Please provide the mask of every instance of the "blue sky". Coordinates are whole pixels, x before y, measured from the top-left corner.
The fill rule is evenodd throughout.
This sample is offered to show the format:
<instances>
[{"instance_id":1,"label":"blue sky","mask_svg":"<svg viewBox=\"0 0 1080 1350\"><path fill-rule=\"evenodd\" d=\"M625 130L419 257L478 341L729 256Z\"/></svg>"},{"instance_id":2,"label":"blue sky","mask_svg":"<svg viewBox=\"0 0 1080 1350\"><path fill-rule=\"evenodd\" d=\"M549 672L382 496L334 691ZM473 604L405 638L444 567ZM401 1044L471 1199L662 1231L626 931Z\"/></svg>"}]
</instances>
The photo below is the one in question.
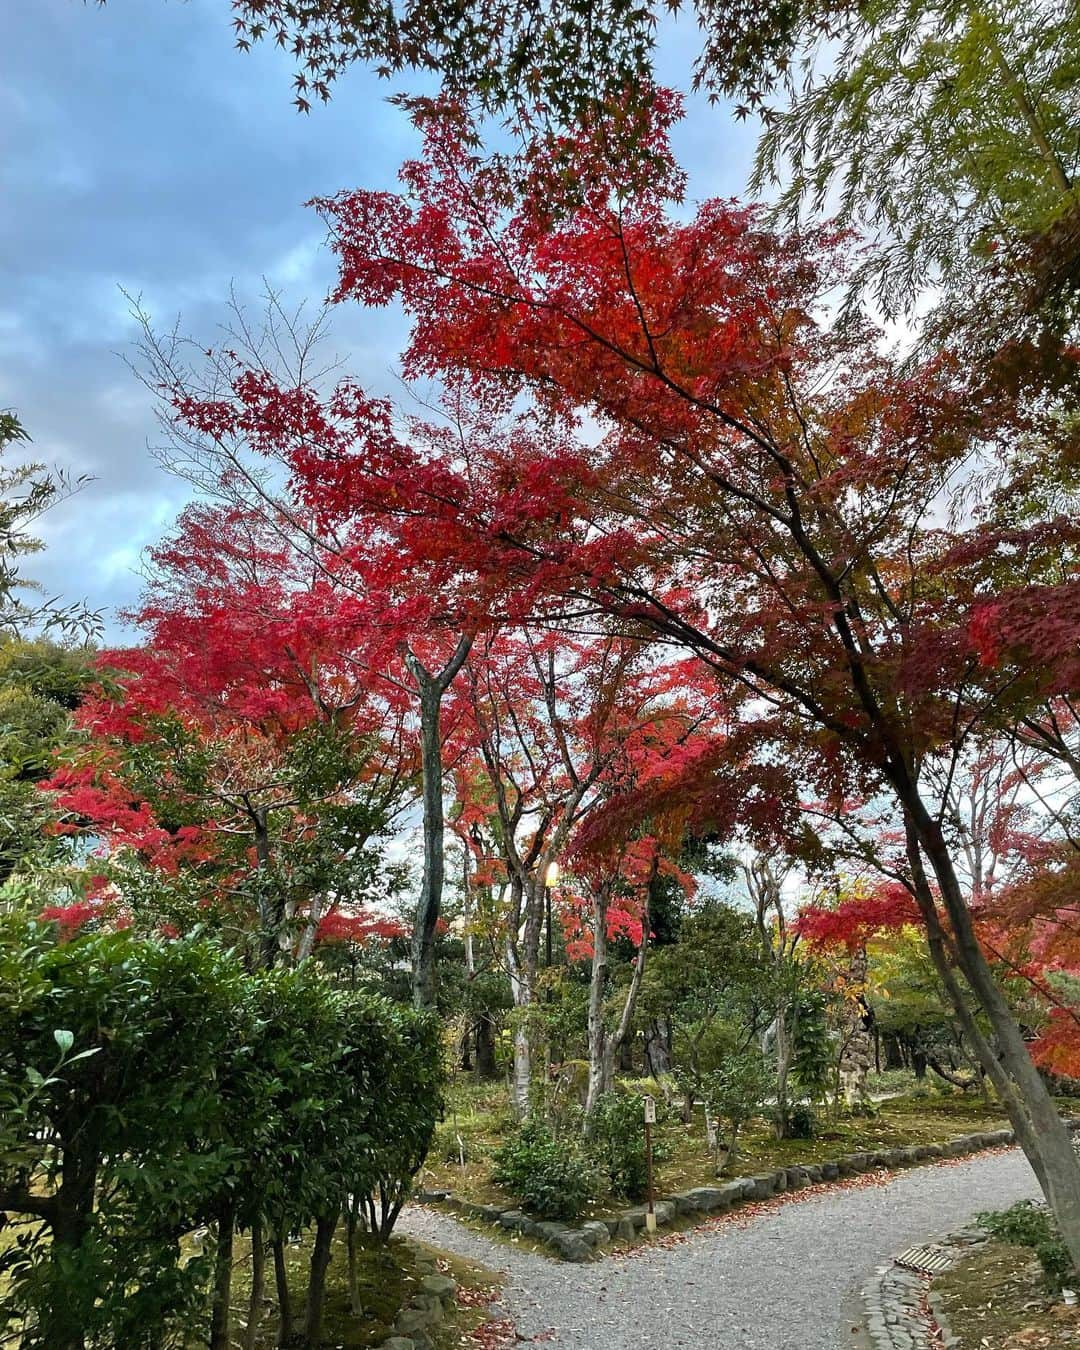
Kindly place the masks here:
<instances>
[{"instance_id":1,"label":"blue sky","mask_svg":"<svg viewBox=\"0 0 1080 1350\"><path fill-rule=\"evenodd\" d=\"M116 638L115 610L138 598L140 552L164 532L188 495L187 485L167 475L147 449L156 439L153 399L126 366L137 333L121 290L141 296L157 327L180 327L209 345L225 313L230 287L257 308L264 278L292 304L324 297L334 272L317 217L302 204L310 197L352 186L392 187L400 161L416 151L418 141L402 113L385 102L393 87L356 67L339 82L332 103L301 117L290 105L291 60L269 46L244 56L233 49L229 0L110 0L105 9L77 0L4 0L0 133L0 407L14 407L34 439L33 455L96 481L41 522L48 549L30 568L50 592L104 608ZM692 100L676 141L695 198L743 193L755 132L725 112ZM370 388L391 391L402 330L393 313L347 306L334 314L329 345ZM696 40L691 24L664 29L660 70L667 83L686 85Z\"/></svg>"}]
</instances>

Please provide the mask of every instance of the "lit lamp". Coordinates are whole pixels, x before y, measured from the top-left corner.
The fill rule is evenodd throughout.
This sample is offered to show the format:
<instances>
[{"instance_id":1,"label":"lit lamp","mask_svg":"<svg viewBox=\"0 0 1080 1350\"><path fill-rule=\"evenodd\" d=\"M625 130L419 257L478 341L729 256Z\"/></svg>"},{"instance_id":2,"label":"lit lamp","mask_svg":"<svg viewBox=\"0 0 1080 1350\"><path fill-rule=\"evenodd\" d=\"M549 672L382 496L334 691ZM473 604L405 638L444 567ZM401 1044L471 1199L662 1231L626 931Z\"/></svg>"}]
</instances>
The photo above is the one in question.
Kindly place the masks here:
<instances>
[{"instance_id":1,"label":"lit lamp","mask_svg":"<svg viewBox=\"0 0 1080 1350\"><path fill-rule=\"evenodd\" d=\"M549 969L552 964L552 929L551 892L558 886L560 871L558 861L552 860L547 866L544 877L546 921L546 938L545 945L546 964Z\"/></svg>"}]
</instances>

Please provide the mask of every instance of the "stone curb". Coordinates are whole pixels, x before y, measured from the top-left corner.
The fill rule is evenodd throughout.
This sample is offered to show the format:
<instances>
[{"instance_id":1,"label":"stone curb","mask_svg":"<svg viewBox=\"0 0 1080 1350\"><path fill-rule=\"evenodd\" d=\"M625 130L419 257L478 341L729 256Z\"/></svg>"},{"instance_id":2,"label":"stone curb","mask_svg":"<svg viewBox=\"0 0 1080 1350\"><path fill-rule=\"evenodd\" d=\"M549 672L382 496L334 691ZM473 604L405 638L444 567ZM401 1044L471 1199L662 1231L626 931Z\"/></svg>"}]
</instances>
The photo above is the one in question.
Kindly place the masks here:
<instances>
[{"instance_id":1,"label":"stone curb","mask_svg":"<svg viewBox=\"0 0 1080 1350\"><path fill-rule=\"evenodd\" d=\"M380 1345L379 1350L433 1350L433 1339L431 1334L453 1304L458 1287L455 1281L439 1272L434 1258L410 1242L414 1257L414 1266L420 1278L419 1289L399 1312L392 1329L393 1334Z\"/></svg>"},{"instance_id":2,"label":"stone curb","mask_svg":"<svg viewBox=\"0 0 1080 1350\"><path fill-rule=\"evenodd\" d=\"M744 1203L769 1199L781 1193L881 1169L893 1170L1013 1144L1016 1140L1012 1129L962 1135L947 1142L849 1154L821 1163L794 1165L771 1172L669 1194L654 1203L657 1227L667 1226L677 1218L703 1218L727 1211ZM632 1241L646 1227L646 1206L638 1205L607 1219L574 1226L560 1222L535 1220L516 1207L474 1203L445 1190L419 1191L414 1198L420 1203L440 1204L464 1216L545 1242L556 1257L573 1263L598 1259L611 1240ZM1065 1121L1070 1130L1080 1128L1079 1119Z\"/></svg>"},{"instance_id":3,"label":"stone curb","mask_svg":"<svg viewBox=\"0 0 1080 1350\"><path fill-rule=\"evenodd\" d=\"M948 1326L943 1300L932 1289L932 1277L897 1265L895 1261L879 1267L861 1291L865 1324L874 1350L950 1350L961 1343ZM938 1273L942 1273L969 1249L988 1240L988 1235L974 1224L937 1239L929 1239L921 1245L930 1247L948 1263ZM1072 1132L1080 1131L1080 1118L1065 1119L1065 1126Z\"/></svg>"},{"instance_id":4,"label":"stone curb","mask_svg":"<svg viewBox=\"0 0 1080 1350\"><path fill-rule=\"evenodd\" d=\"M959 1339L953 1335L945 1317L943 1302L931 1289L932 1277L891 1263L879 1267L861 1291L865 1325L874 1350L949 1350L959 1344ZM925 1244L947 1263L938 1273L942 1273L965 1252L986 1241L988 1236L976 1227L968 1227L942 1238L928 1240Z\"/></svg>"}]
</instances>

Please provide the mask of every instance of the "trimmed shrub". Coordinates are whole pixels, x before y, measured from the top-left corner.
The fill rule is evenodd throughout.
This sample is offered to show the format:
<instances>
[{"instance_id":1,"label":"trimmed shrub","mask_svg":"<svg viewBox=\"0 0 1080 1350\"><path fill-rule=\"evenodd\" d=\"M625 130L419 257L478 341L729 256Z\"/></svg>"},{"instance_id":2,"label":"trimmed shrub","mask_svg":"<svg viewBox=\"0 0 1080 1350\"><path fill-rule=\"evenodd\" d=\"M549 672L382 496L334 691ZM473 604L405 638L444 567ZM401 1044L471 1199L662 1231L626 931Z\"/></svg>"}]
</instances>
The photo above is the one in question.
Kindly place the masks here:
<instances>
[{"instance_id":1,"label":"trimmed shrub","mask_svg":"<svg viewBox=\"0 0 1080 1350\"><path fill-rule=\"evenodd\" d=\"M647 1187L647 1169L643 1125L643 1101L639 1096L615 1091L604 1094L597 1103L589 1123L588 1151L610 1186L612 1194L639 1201L645 1196ZM654 1135L653 1146L654 1163L658 1165L666 1159L667 1151Z\"/></svg>"},{"instance_id":2,"label":"trimmed shrub","mask_svg":"<svg viewBox=\"0 0 1080 1350\"><path fill-rule=\"evenodd\" d=\"M494 1180L505 1187L528 1209L545 1219L570 1220L579 1216L596 1192L596 1178L592 1167L576 1143L568 1139L557 1139L541 1121L531 1119L524 1122L495 1154Z\"/></svg>"}]
</instances>

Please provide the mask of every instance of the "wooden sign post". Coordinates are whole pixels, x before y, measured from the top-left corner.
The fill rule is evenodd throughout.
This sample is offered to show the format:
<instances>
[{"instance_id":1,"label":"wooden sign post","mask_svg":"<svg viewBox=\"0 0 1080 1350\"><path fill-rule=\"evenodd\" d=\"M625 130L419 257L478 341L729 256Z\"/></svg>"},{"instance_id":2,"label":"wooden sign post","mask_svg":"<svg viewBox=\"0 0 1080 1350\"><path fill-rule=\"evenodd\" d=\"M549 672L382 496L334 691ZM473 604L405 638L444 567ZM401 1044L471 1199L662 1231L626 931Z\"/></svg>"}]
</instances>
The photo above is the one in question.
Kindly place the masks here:
<instances>
[{"instance_id":1,"label":"wooden sign post","mask_svg":"<svg viewBox=\"0 0 1080 1350\"><path fill-rule=\"evenodd\" d=\"M654 1205L653 1158L651 1128L656 1120L656 1105L654 1097L646 1095L644 1099L644 1125L647 1171L647 1201L646 1228L649 1233L654 1233L657 1227Z\"/></svg>"}]
</instances>

